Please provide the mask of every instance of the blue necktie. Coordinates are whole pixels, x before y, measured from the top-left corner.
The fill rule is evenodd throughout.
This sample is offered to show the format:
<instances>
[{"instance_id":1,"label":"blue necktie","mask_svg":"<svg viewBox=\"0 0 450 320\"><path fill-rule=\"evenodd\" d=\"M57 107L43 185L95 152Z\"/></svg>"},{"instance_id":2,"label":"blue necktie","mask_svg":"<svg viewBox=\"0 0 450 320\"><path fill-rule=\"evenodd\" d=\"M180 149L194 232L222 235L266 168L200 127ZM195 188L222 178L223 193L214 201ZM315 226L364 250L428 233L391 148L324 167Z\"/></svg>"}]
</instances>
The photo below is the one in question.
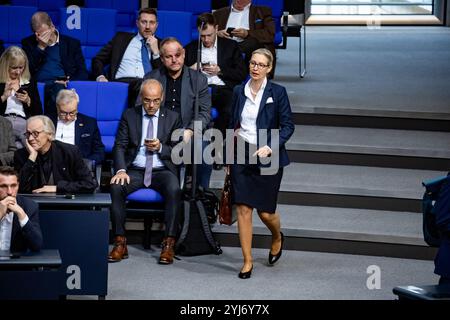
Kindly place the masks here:
<instances>
[{"instance_id":1,"label":"blue necktie","mask_svg":"<svg viewBox=\"0 0 450 320\"><path fill-rule=\"evenodd\" d=\"M149 187L151 183L152 174L153 158L153 152L149 151L146 150L146 161L144 177L144 186ZM147 133L146 138L149 139L153 139L153 120L152 122L153 116L148 115L149 121L147 129Z\"/></svg>"},{"instance_id":2,"label":"blue necktie","mask_svg":"<svg viewBox=\"0 0 450 320\"><path fill-rule=\"evenodd\" d=\"M149 73L152 69L149 57L149 52L146 43L146 39L144 38L140 41L142 42L141 53L141 57L144 71L144 75L145 74Z\"/></svg>"}]
</instances>

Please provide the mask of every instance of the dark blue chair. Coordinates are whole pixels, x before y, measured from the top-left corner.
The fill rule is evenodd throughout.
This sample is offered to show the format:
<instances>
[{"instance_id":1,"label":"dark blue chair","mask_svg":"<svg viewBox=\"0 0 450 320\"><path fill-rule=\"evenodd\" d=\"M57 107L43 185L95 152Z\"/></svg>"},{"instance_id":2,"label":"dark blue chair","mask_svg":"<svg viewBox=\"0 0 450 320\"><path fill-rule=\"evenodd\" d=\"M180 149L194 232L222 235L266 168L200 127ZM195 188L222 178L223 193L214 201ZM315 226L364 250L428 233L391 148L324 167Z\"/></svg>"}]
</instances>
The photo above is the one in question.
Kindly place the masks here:
<instances>
[{"instance_id":1,"label":"dark blue chair","mask_svg":"<svg viewBox=\"0 0 450 320\"><path fill-rule=\"evenodd\" d=\"M211 4L211 0L197 0L193 1L189 0L158 0L158 10L191 12L192 14L191 23L192 33L191 37L193 41L194 40L198 39L198 30L196 26L196 22L198 15L199 15L205 12L211 12L212 8Z\"/></svg>"},{"instance_id":2,"label":"dark blue chair","mask_svg":"<svg viewBox=\"0 0 450 320\"><path fill-rule=\"evenodd\" d=\"M116 22L117 10L109 9L102 9L84 8L80 9L81 17L81 23L80 28L69 29L66 20L73 13L69 12L68 14L65 8L60 9L61 18L61 22L59 29L61 33L80 40L83 54L89 72L91 68L91 61L102 47L108 43L112 39L116 32Z\"/></svg>"},{"instance_id":3,"label":"dark blue chair","mask_svg":"<svg viewBox=\"0 0 450 320\"><path fill-rule=\"evenodd\" d=\"M123 111L127 108L128 90L128 84L119 82L106 82L84 81L69 81L68 89L75 89L80 97L79 110L80 112L97 119L98 124L102 140L105 146L105 153L111 153L118 127Z\"/></svg>"},{"instance_id":4,"label":"dark blue chair","mask_svg":"<svg viewBox=\"0 0 450 320\"><path fill-rule=\"evenodd\" d=\"M116 25L116 31L135 32L136 30L136 23L135 25L136 17L136 13L139 9L140 5L140 1L136 0L129 1L111 0L85 0L85 8L97 8L112 9L117 10Z\"/></svg>"},{"instance_id":5,"label":"dark blue chair","mask_svg":"<svg viewBox=\"0 0 450 320\"><path fill-rule=\"evenodd\" d=\"M55 26L58 26L60 22L60 8L65 7L66 0L12 0L10 4L17 6L35 6L40 11L44 11L48 13L52 20Z\"/></svg>"},{"instance_id":6,"label":"dark blue chair","mask_svg":"<svg viewBox=\"0 0 450 320\"><path fill-rule=\"evenodd\" d=\"M0 6L0 37L4 42L5 48L11 45L16 45L21 46L21 40L28 36L32 33L30 27L31 16L37 11L37 7L33 6Z\"/></svg>"},{"instance_id":7,"label":"dark blue chair","mask_svg":"<svg viewBox=\"0 0 450 320\"><path fill-rule=\"evenodd\" d=\"M192 41L192 30L191 26L192 22L192 12L170 11L158 11L158 28L155 34L162 39L170 36L175 37L180 41L183 46L187 45L188 43Z\"/></svg>"},{"instance_id":8,"label":"dark blue chair","mask_svg":"<svg viewBox=\"0 0 450 320\"><path fill-rule=\"evenodd\" d=\"M37 85L39 95L40 97L42 107L43 106L45 105L44 102L45 85L45 83L38 82Z\"/></svg>"}]
</instances>

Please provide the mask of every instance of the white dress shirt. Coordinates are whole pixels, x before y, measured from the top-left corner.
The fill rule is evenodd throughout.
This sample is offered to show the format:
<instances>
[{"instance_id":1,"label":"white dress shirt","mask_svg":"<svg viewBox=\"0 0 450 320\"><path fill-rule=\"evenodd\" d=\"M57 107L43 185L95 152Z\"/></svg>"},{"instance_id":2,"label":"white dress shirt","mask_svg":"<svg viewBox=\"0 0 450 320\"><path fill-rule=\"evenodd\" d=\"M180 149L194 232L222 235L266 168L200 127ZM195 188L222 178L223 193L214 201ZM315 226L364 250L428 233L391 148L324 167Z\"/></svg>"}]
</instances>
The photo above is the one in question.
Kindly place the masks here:
<instances>
[{"instance_id":1,"label":"white dress shirt","mask_svg":"<svg viewBox=\"0 0 450 320\"><path fill-rule=\"evenodd\" d=\"M204 47L203 43L202 45L202 49L201 54L202 52L201 62L204 63L208 63L208 62L213 65L217 65L217 36L214 45L209 48ZM216 75L210 75L204 72L202 73L207 77L208 83L208 85L225 85L225 83Z\"/></svg>"},{"instance_id":2,"label":"white dress shirt","mask_svg":"<svg viewBox=\"0 0 450 320\"><path fill-rule=\"evenodd\" d=\"M15 96L15 91L13 90L11 95L7 99L7 104L6 106L5 115L10 114L14 114L19 115L25 118L26 116L24 111L24 107L22 102L16 98L18 97ZM20 81L20 85L21 87L24 83L25 82Z\"/></svg>"},{"instance_id":3,"label":"white dress shirt","mask_svg":"<svg viewBox=\"0 0 450 320\"><path fill-rule=\"evenodd\" d=\"M267 79L265 78L255 98L254 99L251 93L250 84L252 80L250 80L246 83L244 91L247 98L241 115L240 129L238 134L246 141L251 144L257 145L257 128L256 123L257 117L260 107L263 94L267 83Z\"/></svg>"},{"instance_id":4,"label":"white dress shirt","mask_svg":"<svg viewBox=\"0 0 450 320\"><path fill-rule=\"evenodd\" d=\"M130 77L139 78L143 78L145 74L144 71L141 54L142 42L143 37L139 33L134 37L133 37L126 50L123 56L116 74L116 79L121 78ZM151 62L151 51L149 47L148 49L150 62Z\"/></svg>"},{"instance_id":5,"label":"white dress shirt","mask_svg":"<svg viewBox=\"0 0 450 320\"><path fill-rule=\"evenodd\" d=\"M142 122L142 132L139 151L134 161L133 162L133 166L141 168L145 168L146 162L146 148L144 144L147 133L148 124L150 120L150 117L148 117L146 111L142 107L142 113L143 117ZM165 165L161 162L159 153L160 153L162 149L162 144L159 151L160 152L153 152L153 158L152 167L155 168L164 166ZM158 127L159 109L151 119L153 122L153 138L157 138Z\"/></svg>"},{"instance_id":6,"label":"white dress shirt","mask_svg":"<svg viewBox=\"0 0 450 320\"><path fill-rule=\"evenodd\" d=\"M0 221L0 250L10 250L13 223L14 213L12 212L8 212ZM27 215L23 220L19 220L19 222L22 229L25 226L29 219Z\"/></svg>"},{"instance_id":7,"label":"white dress shirt","mask_svg":"<svg viewBox=\"0 0 450 320\"><path fill-rule=\"evenodd\" d=\"M226 29L230 27L235 28L240 28L244 29L249 30L249 15L251 3L250 3L241 11L236 10L233 6L234 5L231 5L231 9L229 17L227 22ZM240 42L242 42L244 39L237 37L232 37L233 40Z\"/></svg>"},{"instance_id":8,"label":"white dress shirt","mask_svg":"<svg viewBox=\"0 0 450 320\"><path fill-rule=\"evenodd\" d=\"M76 118L75 120L68 123L64 123L63 121L59 120L58 119L55 137L56 140L67 143L73 145L75 145L75 126Z\"/></svg>"}]
</instances>

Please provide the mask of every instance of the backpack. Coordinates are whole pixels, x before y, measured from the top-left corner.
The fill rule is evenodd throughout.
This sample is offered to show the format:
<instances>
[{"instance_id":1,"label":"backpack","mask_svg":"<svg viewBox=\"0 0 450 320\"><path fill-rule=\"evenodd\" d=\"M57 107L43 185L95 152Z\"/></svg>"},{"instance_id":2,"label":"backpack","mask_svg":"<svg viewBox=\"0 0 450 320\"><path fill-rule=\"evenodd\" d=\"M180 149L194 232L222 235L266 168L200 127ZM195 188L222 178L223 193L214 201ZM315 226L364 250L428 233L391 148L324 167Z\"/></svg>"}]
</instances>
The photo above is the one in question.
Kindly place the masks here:
<instances>
[{"instance_id":1,"label":"backpack","mask_svg":"<svg viewBox=\"0 0 450 320\"><path fill-rule=\"evenodd\" d=\"M209 254L214 254L218 255L222 253L222 250L219 243L214 238L210 224L210 219L217 219L217 212L218 200L214 193L210 191L206 192L199 188L195 199L192 199L190 191L188 190L184 193L183 210L183 226L175 248L176 254L184 256L191 256Z\"/></svg>"},{"instance_id":2,"label":"backpack","mask_svg":"<svg viewBox=\"0 0 450 320\"><path fill-rule=\"evenodd\" d=\"M424 240L429 246L434 247L439 247L441 242L440 237L441 239L440 231L437 222L437 214L440 206L437 202L444 185L448 183L448 176L444 176L435 179L423 182L421 183L425 188L425 192L423 196L422 204L423 220L423 232Z\"/></svg>"}]
</instances>

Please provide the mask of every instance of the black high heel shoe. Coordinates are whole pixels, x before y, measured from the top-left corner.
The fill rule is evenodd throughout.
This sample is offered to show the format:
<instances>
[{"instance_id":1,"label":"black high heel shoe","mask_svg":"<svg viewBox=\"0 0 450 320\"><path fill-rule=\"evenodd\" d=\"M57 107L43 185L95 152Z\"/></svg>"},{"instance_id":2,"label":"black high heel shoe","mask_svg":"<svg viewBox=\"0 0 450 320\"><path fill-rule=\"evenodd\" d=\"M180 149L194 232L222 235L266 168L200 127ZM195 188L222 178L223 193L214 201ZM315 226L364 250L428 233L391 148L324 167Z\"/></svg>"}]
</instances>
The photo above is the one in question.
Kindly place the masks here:
<instances>
[{"instance_id":1,"label":"black high heel shoe","mask_svg":"<svg viewBox=\"0 0 450 320\"><path fill-rule=\"evenodd\" d=\"M238 275L239 278L242 279L247 279L251 277L252 270L253 268L253 264L249 271L245 272L240 272Z\"/></svg>"},{"instance_id":2,"label":"black high heel shoe","mask_svg":"<svg viewBox=\"0 0 450 320\"><path fill-rule=\"evenodd\" d=\"M282 251L284 243L284 235L280 230L281 240L281 245L280 250L276 255L272 255L270 251L269 250L269 254L268 261L269 265L274 265L280 258L282 254Z\"/></svg>"}]
</instances>

